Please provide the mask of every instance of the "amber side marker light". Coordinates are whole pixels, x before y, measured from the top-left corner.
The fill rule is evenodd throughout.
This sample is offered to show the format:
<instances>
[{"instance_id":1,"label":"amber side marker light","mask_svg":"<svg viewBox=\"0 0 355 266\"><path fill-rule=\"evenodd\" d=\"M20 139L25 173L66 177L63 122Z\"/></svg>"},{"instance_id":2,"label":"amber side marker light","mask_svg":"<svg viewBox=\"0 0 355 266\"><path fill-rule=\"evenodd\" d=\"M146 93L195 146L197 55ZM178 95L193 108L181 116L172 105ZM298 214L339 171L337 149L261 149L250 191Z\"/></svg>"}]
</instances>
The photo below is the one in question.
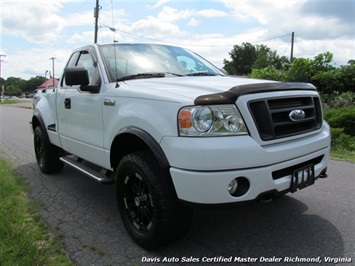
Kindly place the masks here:
<instances>
[{"instance_id":1,"label":"amber side marker light","mask_svg":"<svg viewBox=\"0 0 355 266\"><path fill-rule=\"evenodd\" d=\"M186 128L190 128L192 127L191 116L191 112L187 110L181 110L179 114L179 125L181 129Z\"/></svg>"}]
</instances>

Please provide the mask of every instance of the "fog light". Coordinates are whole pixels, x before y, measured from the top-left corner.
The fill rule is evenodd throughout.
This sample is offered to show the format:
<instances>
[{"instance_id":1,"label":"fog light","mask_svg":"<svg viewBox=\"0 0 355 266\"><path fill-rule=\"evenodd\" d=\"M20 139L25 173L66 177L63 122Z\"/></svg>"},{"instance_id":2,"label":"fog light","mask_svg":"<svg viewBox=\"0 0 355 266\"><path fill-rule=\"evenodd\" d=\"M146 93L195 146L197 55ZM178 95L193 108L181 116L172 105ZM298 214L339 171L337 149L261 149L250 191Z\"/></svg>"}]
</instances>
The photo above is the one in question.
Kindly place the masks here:
<instances>
[{"instance_id":1,"label":"fog light","mask_svg":"<svg viewBox=\"0 0 355 266\"><path fill-rule=\"evenodd\" d=\"M237 179L235 179L231 181L228 186L228 192L232 195L235 193L238 187L238 183Z\"/></svg>"},{"instance_id":2,"label":"fog light","mask_svg":"<svg viewBox=\"0 0 355 266\"><path fill-rule=\"evenodd\" d=\"M231 196L235 197L239 197L243 196L249 191L250 187L250 183L246 177L237 177L230 182L228 186L228 191Z\"/></svg>"}]
</instances>

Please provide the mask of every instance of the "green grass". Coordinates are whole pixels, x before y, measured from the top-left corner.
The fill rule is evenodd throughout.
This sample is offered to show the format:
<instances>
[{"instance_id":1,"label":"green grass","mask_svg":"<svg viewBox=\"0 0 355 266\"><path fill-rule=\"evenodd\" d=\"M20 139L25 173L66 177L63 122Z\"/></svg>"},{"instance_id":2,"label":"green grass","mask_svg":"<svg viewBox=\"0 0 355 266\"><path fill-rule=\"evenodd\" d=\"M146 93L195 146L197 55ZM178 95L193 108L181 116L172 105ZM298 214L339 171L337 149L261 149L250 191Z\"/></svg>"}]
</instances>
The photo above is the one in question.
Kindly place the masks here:
<instances>
[{"instance_id":1,"label":"green grass","mask_svg":"<svg viewBox=\"0 0 355 266\"><path fill-rule=\"evenodd\" d=\"M11 100L2 100L1 99L0 104L14 104L22 102L19 100L9 99Z\"/></svg>"},{"instance_id":2,"label":"green grass","mask_svg":"<svg viewBox=\"0 0 355 266\"><path fill-rule=\"evenodd\" d=\"M353 152L346 151L342 150L331 150L331 158L333 159L337 159L344 160L350 162L355 163L355 153Z\"/></svg>"},{"instance_id":3,"label":"green grass","mask_svg":"<svg viewBox=\"0 0 355 266\"><path fill-rule=\"evenodd\" d=\"M21 265L45 265L50 266L65 265L73 265L64 252L61 245L56 237L51 234L37 213L38 203L30 199L28 195L28 185L25 184L23 176L13 170L10 163L0 157L0 265L4 266Z\"/></svg>"}]
</instances>

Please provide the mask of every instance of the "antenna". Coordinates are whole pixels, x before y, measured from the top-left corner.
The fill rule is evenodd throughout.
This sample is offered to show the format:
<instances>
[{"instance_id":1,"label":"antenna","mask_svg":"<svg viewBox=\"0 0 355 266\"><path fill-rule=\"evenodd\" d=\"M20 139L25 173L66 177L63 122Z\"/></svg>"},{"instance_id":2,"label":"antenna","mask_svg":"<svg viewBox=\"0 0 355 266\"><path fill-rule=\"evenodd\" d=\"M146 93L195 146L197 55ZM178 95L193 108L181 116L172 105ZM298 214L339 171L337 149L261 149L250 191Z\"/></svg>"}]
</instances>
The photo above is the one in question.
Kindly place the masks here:
<instances>
[{"instance_id":1,"label":"antenna","mask_svg":"<svg viewBox=\"0 0 355 266\"><path fill-rule=\"evenodd\" d=\"M115 68L115 76L116 84L115 88L121 87L120 86L118 82L118 75L117 64L117 60L116 45L117 41L114 40L114 46L113 44L114 52Z\"/></svg>"}]
</instances>

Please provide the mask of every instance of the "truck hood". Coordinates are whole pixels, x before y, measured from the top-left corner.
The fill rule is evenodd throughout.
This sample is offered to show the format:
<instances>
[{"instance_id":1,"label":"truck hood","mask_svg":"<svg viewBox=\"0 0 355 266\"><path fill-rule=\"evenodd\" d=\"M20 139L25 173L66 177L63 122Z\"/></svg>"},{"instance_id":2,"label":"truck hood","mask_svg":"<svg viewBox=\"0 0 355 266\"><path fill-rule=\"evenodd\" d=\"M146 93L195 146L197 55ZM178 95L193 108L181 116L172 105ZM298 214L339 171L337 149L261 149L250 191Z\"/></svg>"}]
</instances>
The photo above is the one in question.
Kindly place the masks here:
<instances>
[{"instance_id":1,"label":"truck hood","mask_svg":"<svg viewBox=\"0 0 355 266\"><path fill-rule=\"evenodd\" d=\"M171 77L159 78L143 79L129 80L124 82L127 89L132 92L136 90L150 98L148 95L150 95L156 99L174 100L180 102L194 102L199 96L206 95L217 94L226 92L235 87L246 85L256 84L275 83L275 81L260 80L237 77L213 76L211 77Z\"/></svg>"}]
</instances>

